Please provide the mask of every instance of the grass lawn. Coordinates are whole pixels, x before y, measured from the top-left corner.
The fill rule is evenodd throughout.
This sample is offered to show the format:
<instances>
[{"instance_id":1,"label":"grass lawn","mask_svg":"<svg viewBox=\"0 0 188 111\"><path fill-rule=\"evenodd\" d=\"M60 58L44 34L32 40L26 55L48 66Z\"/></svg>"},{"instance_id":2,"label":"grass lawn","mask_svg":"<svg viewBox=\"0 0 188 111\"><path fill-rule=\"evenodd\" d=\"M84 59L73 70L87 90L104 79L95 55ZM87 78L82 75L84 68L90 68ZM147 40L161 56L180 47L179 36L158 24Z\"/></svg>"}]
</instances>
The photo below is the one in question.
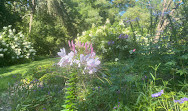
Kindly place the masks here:
<instances>
[{"instance_id":1,"label":"grass lawn","mask_svg":"<svg viewBox=\"0 0 188 111\"><path fill-rule=\"evenodd\" d=\"M50 58L46 59L37 61L35 61L28 63L16 65L12 65L14 66L0 68L0 92L4 91L8 88L8 84L11 84L19 80L26 74L30 71L31 68L42 65L49 64L57 63L59 59L60 58Z\"/></svg>"},{"instance_id":2,"label":"grass lawn","mask_svg":"<svg viewBox=\"0 0 188 111\"><path fill-rule=\"evenodd\" d=\"M187 84L185 78L185 83L179 84L178 80L184 81L184 77L174 76L170 75L167 70L164 61L150 59L142 57L138 58L131 58L124 61L113 62L108 61L101 64L101 69L97 74L101 79L95 77L89 78L85 75L77 77L78 78L80 77L79 81L76 86L77 96L76 103L79 111L85 111L86 109L89 111L129 111L140 110L140 109L153 111L157 109L156 111L162 111L166 108L162 108L160 102L164 100L169 101L164 104L164 107L172 105L169 109L173 109L175 108L183 110L182 111L187 110L187 103L180 104L173 101L187 98ZM68 81L72 81L77 79L71 78L70 77L73 73L67 73L66 69L52 64L59 62L60 58L48 58L41 60L35 61L28 63L10 66L8 67L0 68L0 109L7 110L18 110L27 109L30 111L38 110L36 111L43 111L45 108L48 111L60 111L65 103L65 98L68 98L72 96L66 94L72 94L73 90L67 91L74 86L66 86ZM23 83L19 84L20 79L27 80ZM161 95L158 97L151 97L152 94ZM154 75L156 79L154 80L151 75ZM171 78L176 78L172 81ZM158 69L155 68L159 65ZM165 93L160 94L162 91ZM11 86L9 89L9 83ZM68 79L64 77L68 77ZM103 77L107 79L101 78ZM84 81L83 83L82 78Z\"/></svg>"}]
</instances>

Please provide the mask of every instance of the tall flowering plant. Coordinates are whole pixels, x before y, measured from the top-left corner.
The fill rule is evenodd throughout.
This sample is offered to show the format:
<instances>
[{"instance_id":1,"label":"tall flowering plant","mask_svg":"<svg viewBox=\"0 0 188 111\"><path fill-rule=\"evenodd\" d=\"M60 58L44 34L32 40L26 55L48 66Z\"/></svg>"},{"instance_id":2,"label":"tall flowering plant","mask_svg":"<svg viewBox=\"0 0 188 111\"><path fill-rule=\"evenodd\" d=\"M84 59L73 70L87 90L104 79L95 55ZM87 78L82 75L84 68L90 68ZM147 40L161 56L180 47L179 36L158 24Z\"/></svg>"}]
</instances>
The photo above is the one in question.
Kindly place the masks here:
<instances>
[{"instance_id":1,"label":"tall flowering plant","mask_svg":"<svg viewBox=\"0 0 188 111\"><path fill-rule=\"evenodd\" d=\"M86 43L82 43L78 41L75 45L73 42L74 41L68 41L69 46L71 50L72 51L67 54L66 53L65 48L60 49L60 53L59 51L58 54L61 58L61 59L58 63L58 64L60 67L64 67L76 65L79 68L83 68L83 74L89 73L90 74L94 74L96 71L97 73L98 67L99 69L100 61L98 57L97 58L95 52L93 50L92 44Z\"/></svg>"},{"instance_id":2,"label":"tall flowering plant","mask_svg":"<svg viewBox=\"0 0 188 111\"><path fill-rule=\"evenodd\" d=\"M60 53L59 51L58 54L61 58L59 62L56 64L60 66L60 67L64 67L68 69L67 71L69 74L68 73L69 78L66 83L65 94L65 101L63 106L64 110L65 111L77 110L77 104L78 87L78 83L80 87L80 85L85 85L84 81L82 81L78 75L81 73L82 74L94 74L99 69L100 61L98 57L96 57L96 55L93 49L93 48L92 44L86 43L82 43L78 41L76 44L75 44L72 39L71 43L69 40L68 43L71 51L67 54L65 48L60 49ZM77 69L79 70L74 70ZM81 80L78 80L79 79Z\"/></svg>"}]
</instances>

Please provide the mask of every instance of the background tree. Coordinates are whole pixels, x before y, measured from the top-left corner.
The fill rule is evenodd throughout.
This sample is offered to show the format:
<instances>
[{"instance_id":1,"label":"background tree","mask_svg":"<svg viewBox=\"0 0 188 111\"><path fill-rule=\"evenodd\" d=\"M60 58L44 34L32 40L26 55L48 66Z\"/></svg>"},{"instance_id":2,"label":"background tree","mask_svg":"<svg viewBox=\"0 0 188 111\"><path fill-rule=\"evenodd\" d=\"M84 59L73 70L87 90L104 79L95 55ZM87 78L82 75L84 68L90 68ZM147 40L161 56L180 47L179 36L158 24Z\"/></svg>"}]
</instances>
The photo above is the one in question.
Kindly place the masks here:
<instances>
[{"instance_id":1,"label":"background tree","mask_svg":"<svg viewBox=\"0 0 188 111\"><path fill-rule=\"evenodd\" d=\"M10 0L1 0L0 3L0 30L5 26L9 25L11 24L14 28L16 24L16 22L20 22L21 20L21 18L18 11L14 8L16 7L15 5L16 1Z\"/></svg>"}]
</instances>

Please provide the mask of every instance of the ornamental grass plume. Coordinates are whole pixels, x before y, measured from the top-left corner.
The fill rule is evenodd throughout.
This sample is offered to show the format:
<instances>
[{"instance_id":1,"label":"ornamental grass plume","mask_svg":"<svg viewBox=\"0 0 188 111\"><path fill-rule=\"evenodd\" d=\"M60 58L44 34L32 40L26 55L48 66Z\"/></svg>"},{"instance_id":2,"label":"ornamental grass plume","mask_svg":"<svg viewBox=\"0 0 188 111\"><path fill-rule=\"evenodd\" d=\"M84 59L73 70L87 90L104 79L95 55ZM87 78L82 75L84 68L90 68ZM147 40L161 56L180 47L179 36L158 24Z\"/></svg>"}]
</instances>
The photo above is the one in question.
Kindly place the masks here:
<instances>
[{"instance_id":1,"label":"ornamental grass plume","mask_svg":"<svg viewBox=\"0 0 188 111\"><path fill-rule=\"evenodd\" d=\"M164 90L161 90L160 92L152 94L151 96L153 97L157 97L161 96L164 92Z\"/></svg>"}]
</instances>

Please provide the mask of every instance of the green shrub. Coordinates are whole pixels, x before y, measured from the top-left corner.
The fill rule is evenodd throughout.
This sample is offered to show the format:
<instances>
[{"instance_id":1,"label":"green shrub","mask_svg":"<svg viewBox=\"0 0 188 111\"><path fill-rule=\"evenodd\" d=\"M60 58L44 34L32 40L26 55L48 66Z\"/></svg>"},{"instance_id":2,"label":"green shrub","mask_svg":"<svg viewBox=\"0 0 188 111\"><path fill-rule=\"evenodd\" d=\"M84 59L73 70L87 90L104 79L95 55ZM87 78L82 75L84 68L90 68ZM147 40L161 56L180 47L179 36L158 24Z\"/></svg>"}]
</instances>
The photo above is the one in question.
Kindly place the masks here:
<instances>
[{"instance_id":1,"label":"green shrub","mask_svg":"<svg viewBox=\"0 0 188 111\"><path fill-rule=\"evenodd\" d=\"M59 47L65 46L65 45L70 38L66 29L64 26L62 26L59 24L52 23L48 24L45 22L34 21L33 23L33 27L32 32L28 35L30 36L29 40L34 44L34 48L35 48L37 52L36 54L39 55L57 55L56 52L59 51Z\"/></svg>"},{"instance_id":2,"label":"green shrub","mask_svg":"<svg viewBox=\"0 0 188 111\"><path fill-rule=\"evenodd\" d=\"M49 73L47 74L46 74L40 78L40 80L48 84L52 84L56 85L59 84L64 85L65 83L65 78L62 76L54 74Z\"/></svg>"},{"instance_id":3,"label":"green shrub","mask_svg":"<svg viewBox=\"0 0 188 111\"><path fill-rule=\"evenodd\" d=\"M64 73L62 69L50 63L50 64L43 65L32 67L34 68L31 68L25 76L26 79L27 77L27 80L31 81L36 79L40 79L38 80L42 81L47 84L59 84L63 85L65 82L65 78L67 77L63 76Z\"/></svg>"}]
</instances>

